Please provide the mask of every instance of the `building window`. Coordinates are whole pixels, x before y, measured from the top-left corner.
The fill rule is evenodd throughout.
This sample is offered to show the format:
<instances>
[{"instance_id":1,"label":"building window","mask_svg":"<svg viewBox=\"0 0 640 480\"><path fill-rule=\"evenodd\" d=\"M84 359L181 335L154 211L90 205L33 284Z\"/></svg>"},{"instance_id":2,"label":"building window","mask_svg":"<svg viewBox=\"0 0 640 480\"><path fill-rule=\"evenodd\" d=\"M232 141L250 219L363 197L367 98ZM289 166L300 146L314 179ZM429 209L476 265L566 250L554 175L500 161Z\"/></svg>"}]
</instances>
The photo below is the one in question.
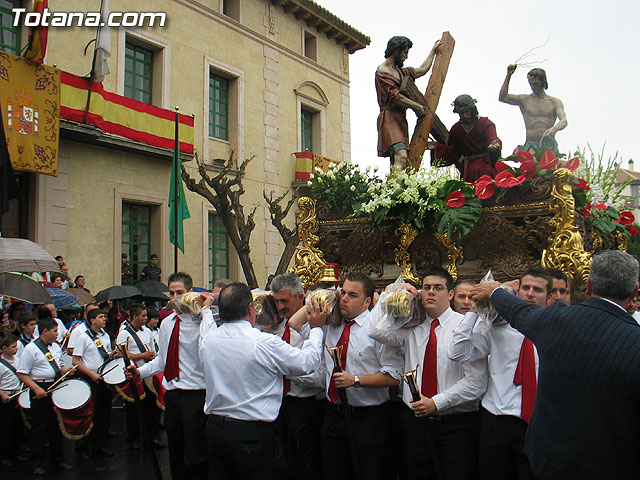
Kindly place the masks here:
<instances>
[{"instance_id":1,"label":"building window","mask_svg":"<svg viewBox=\"0 0 640 480\"><path fill-rule=\"evenodd\" d=\"M308 110L301 109L301 151L306 151L313 152L313 119L314 113Z\"/></svg>"},{"instance_id":2,"label":"building window","mask_svg":"<svg viewBox=\"0 0 640 480\"><path fill-rule=\"evenodd\" d=\"M635 208L639 208L640 206L640 197L639 199L640 191L640 184L638 183L631 183L630 185L630 189L632 200L632 207Z\"/></svg>"},{"instance_id":3,"label":"building window","mask_svg":"<svg viewBox=\"0 0 640 480\"><path fill-rule=\"evenodd\" d=\"M151 229L151 206L128 203L122 203L122 252L128 255L129 264L134 274L134 280L139 280L143 267L149 263L151 237L150 233Z\"/></svg>"},{"instance_id":4,"label":"building window","mask_svg":"<svg viewBox=\"0 0 640 480\"><path fill-rule=\"evenodd\" d=\"M217 215L210 214L208 224L208 251L209 273L209 288L213 288L214 283L218 280L229 278L229 239L221 218Z\"/></svg>"},{"instance_id":5,"label":"building window","mask_svg":"<svg viewBox=\"0 0 640 480\"><path fill-rule=\"evenodd\" d=\"M152 51L131 43L127 42L125 48L125 67L124 96L150 104L152 103L153 57Z\"/></svg>"},{"instance_id":6,"label":"building window","mask_svg":"<svg viewBox=\"0 0 640 480\"><path fill-rule=\"evenodd\" d=\"M317 61L317 41L316 36L304 30L304 53L303 51L304 56L314 61Z\"/></svg>"},{"instance_id":7,"label":"building window","mask_svg":"<svg viewBox=\"0 0 640 480\"><path fill-rule=\"evenodd\" d=\"M229 80L211 73L209 80L209 136L226 141L229 140Z\"/></svg>"},{"instance_id":8,"label":"building window","mask_svg":"<svg viewBox=\"0 0 640 480\"><path fill-rule=\"evenodd\" d=\"M241 20L240 19L240 0L222 0L222 13L227 16L237 21Z\"/></svg>"},{"instance_id":9,"label":"building window","mask_svg":"<svg viewBox=\"0 0 640 480\"><path fill-rule=\"evenodd\" d=\"M20 7L20 2L16 1L0 0L0 50L16 55L20 55L20 41L21 33L20 26L14 27L13 22L14 18L12 10L13 8Z\"/></svg>"}]
</instances>

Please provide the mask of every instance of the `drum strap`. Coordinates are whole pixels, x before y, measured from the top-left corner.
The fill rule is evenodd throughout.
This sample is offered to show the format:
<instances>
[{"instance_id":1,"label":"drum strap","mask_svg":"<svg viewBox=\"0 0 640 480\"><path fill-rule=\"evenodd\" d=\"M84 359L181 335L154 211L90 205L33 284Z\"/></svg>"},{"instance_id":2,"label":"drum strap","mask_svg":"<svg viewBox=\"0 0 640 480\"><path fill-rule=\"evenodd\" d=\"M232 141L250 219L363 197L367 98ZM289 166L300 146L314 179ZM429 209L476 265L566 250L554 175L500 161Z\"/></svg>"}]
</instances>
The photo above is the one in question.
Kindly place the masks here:
<instances>
[{"instance_id":1,"label":"drum strap","mask_svg":"<svg viewBox=\"0 0 640 480\"><path fill-rule=\"evenodd\" d=\"M39 338L34 342L41 351L51 366L55 373L55 379L58 379L61 375L61 371L56 361L51 353L48 348L40 338Z\"/></svg>"},{"instance_id":2,"label":"drum strap","mask_svg":"<svg viewBox=\"0 0 640 480\"><path fill-rule=\"evenodd\" d=\"M32 337L27 337L23 334L22 333L19 339L23 346L27 346L32 341Z\"/></svg>"},{"instance_id":3,"label":"drum strap","mask_svg":"<svg viewBox=\"0 0 640 480\"><path fill-rule=\"evenodd\" d=\"M97 348L99 352L103 359L104 360L106 360L109 356L109 355L106 350L105 347L98 336L89 328L89 329L86 330L87 335L89 336Z\"/></svg>"},{"instance_id":4,"label":"drum strap","mask_svg":"<svg viewBox=\"0 0 640 480\"><path fill-rule=\"evenodd\" d=\"M138 336L131 324L127 324L126 328L125 329L131 336L136 344L137 347L140 353L143 353L147 351L147 349L143 343Z\"/></svg>"},{"instance_id":5,"label":"drum strap","mask_svg":"<svg viewBox=\"0 0 640 480\"><path fill-rule=\"evenodd\" d=\"M0 358L0 363L10 370L18 379L20 379L14 366L12 365L4 359L2 358Z\"/></svg>"}]
</instances>

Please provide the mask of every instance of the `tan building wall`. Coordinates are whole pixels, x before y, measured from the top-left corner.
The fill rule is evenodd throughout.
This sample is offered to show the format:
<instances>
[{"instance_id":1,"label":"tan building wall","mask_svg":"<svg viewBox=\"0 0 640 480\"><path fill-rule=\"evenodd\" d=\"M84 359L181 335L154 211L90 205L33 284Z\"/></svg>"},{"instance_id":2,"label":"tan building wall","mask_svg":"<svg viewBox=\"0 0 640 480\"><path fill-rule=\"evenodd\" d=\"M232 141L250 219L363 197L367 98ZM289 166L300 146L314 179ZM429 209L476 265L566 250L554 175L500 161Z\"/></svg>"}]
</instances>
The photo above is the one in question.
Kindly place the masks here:
<instances>
[{"instance_id":1,"label":"tan building wall","mask_svg":"<svg viewBox=\"0 0 640 480\"><path fill-rule=\"evenodd\" d=\"M264 0L230 1L234 18L221 14L221 1L182 0L171 2L135 1L135 11L152 11L161 8L168 14L166 27L111 28L110 75L104 80L104 89L124 94L124 47L127 40L154 50L153 104L170 110L178 104L181 113L195 114L194 146L199 156L209 164L234 152L240 160L255 155L246 176L244 202L246 210L259 205L251 243L253 261L259 284L276 268L283 246L277 232L270 224L262 190L280 192L289 187L295 176L295 161L292 153L300 150L300 108L314 111L314 152L338 160L350 160L348 55L343 36L340 44L307 23L308 15L295 16L296 5L306 7L312 2L276 2L281 7ZM168 239L168 195L171 167L169 160L63 139L60 148L59 178L38 177L34 201L36 218L34 238L53 254L63 254L73 275L83 273L92 292L119 282L122 201L152 205L152 251L160 255L165 280L173 265L173 248ZM207 242L207 220L214 208L198 195L186 191L191 218L185 222L185 255L179 255L180 268L191 272L197 285L208 285ZM77 75L89 74L92 54L83 55L84 46L95 36L95 29L53 28L49 30L49 45L46 63ZM231 79L229 142L208 137L209 72ZM67 1L57 3L57 11L93 11L96 2ZM110 0L110 11L131 11L131 2ZM243 279L238 262L231 260L230 278ZM194 161L187 163L191 176L198 176Z\"/></svg>"}]
</instances>

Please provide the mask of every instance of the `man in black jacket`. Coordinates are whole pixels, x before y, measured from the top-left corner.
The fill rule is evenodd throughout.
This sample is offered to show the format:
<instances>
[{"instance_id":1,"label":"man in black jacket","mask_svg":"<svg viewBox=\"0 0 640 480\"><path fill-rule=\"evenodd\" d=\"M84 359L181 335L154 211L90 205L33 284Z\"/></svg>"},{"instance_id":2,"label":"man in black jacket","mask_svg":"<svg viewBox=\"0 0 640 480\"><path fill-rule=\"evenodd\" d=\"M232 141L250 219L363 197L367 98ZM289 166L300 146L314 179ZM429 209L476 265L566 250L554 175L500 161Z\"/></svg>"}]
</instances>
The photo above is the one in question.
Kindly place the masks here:
<instances>
[{"instance_id":1,"label":"man in black jacket","mask_svg":"<svg viewBox=\"0 0 640 480\"><path fill-rule=\"evenodd\" d=\"M535 474L541 479L598 479L607 478L626 479L637 478L640 467L640 334L640 328L622 306L637 294L639 264L631 255L620 251L605 251L593 257L586 289L588 299L581 304L569 306L557 302L549 308L543 308L523 301L500 288L497 282L480 284L474 288L474 301L490 300L501 315L535 344L539 355L539 375L536 402L526 436L525 450Z\"/></svg>"}]
</instances>

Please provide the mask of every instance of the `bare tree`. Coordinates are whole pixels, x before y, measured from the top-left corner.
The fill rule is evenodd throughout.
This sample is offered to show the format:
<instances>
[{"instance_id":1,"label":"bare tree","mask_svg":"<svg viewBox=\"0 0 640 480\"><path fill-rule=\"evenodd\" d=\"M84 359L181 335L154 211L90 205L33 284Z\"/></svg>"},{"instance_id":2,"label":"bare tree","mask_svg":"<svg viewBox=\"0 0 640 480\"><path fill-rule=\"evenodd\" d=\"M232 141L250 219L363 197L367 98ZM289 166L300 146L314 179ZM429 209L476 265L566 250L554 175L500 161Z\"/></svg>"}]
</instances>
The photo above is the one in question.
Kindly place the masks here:
<instances>
[{"instance_id":1,"label":"bare tree","mask_svg":"<svg viewBox=\"0 0 640 480\"><path fill-rule=\"evenodd\" d=\"M266 191L263 191L263 195L268 205L272 224L276 227L285 245L285 247L280 259L275 273L268 278L267 285L269 285L272 277L286 272L288 266L295 252L296 247L299 241L298 234L297 225L294 224L293 228L288 227L282 222L287 216L296 199L293 192L284 209L280 203L286 198L290 190L286 190L283 194L275 198L272 191L268 196Z\"/></svg>"},{"instance_id":2,"label":"bare tree","mask_svg":"<svg viewBox=\"0 0 640 480\"><path fill-rule=\"evenodd\" d=\"M246 216L240 198L245 192L242 182L244 178L247 166L255 157L255 154L244 160L234 173L233 170L233 152L231 152L221 171L213 177L209 175L205 164L196 153L195 157L200 177L199 182L193 179L182 164L182 177L188 189L204 197L214 206L222 221L238 256L248 285L253 288L257 288L258 284L250 255L250 237L255 225L254 216L258 206L254 206L250 213Z\"/></svg>"}]
</instances>

